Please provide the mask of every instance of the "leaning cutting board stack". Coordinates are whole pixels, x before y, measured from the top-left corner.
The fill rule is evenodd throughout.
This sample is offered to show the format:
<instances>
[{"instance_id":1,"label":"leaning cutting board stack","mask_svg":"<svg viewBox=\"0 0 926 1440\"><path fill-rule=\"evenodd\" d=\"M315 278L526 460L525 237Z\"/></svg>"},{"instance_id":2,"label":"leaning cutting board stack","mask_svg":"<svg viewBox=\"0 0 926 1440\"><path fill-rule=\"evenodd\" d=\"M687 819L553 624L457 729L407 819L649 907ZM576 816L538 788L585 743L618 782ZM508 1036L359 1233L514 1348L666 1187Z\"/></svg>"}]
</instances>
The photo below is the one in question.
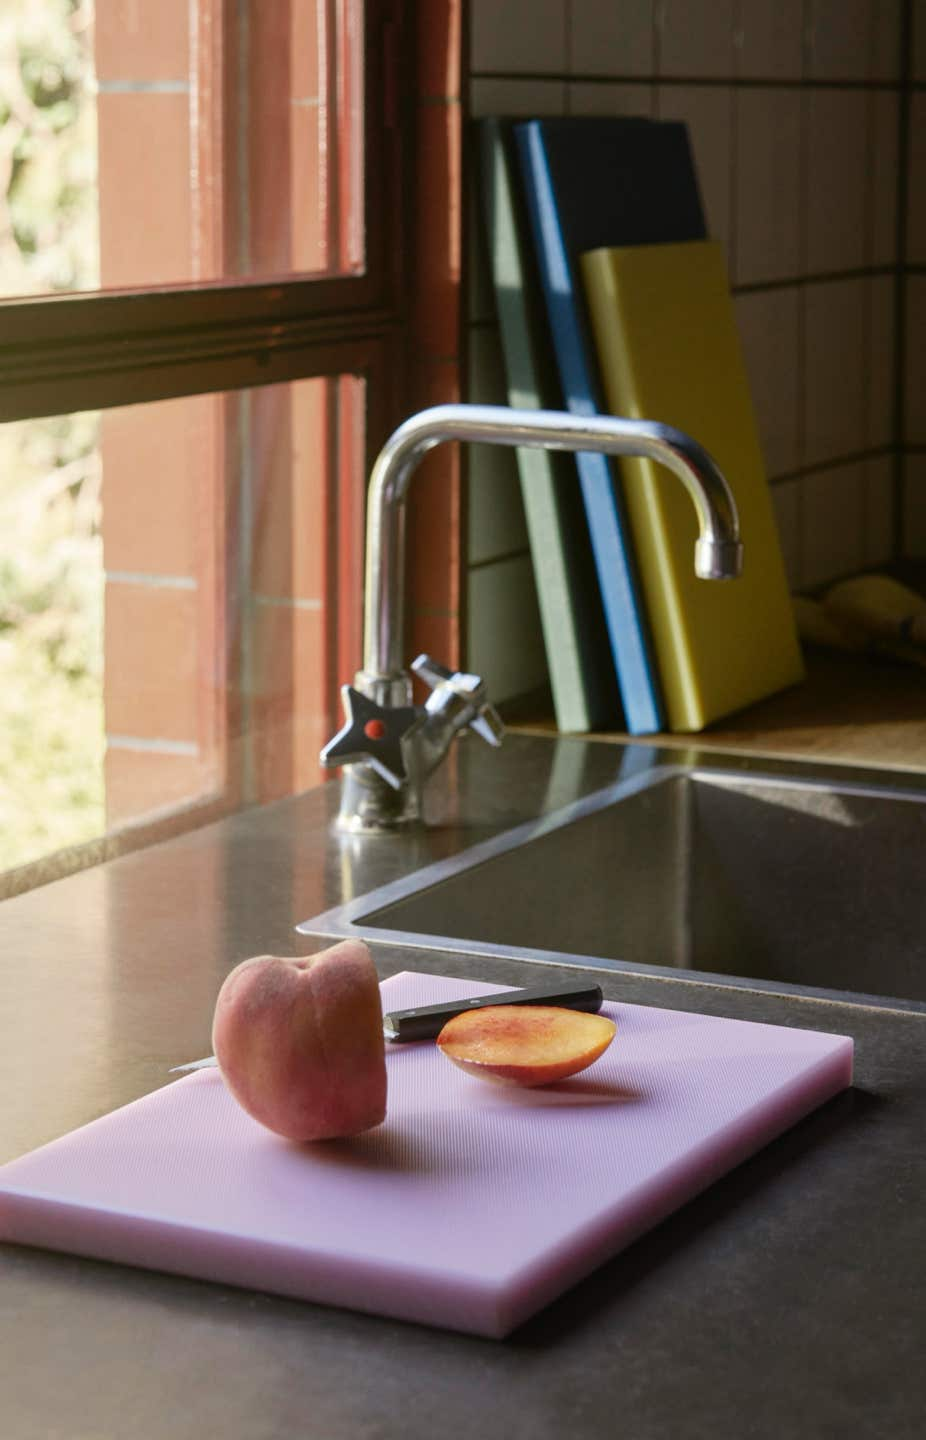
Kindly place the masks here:
<instances>
[{"instance_id":1,"label":"leaning cutting board stack","mask_svg":"<svg viewBox=\"0 0 926 1440\"><path fill-rule=\"evenodd\" d=\"M510 404L657 420L687 431L712 454L734 490L744 546L744 575L727 585L698 581L692 564L698 523L690 500L676 478L648 459L612 460L588 453L553 459L519 451L521 481L558 728L568 731L623 727L632 734L696 730L803 678L802 658L722 253L707 234L686 127L677 122L585 117L518 121L495 118L480 122L484 212Z\"/></svg>"}]
</instances>

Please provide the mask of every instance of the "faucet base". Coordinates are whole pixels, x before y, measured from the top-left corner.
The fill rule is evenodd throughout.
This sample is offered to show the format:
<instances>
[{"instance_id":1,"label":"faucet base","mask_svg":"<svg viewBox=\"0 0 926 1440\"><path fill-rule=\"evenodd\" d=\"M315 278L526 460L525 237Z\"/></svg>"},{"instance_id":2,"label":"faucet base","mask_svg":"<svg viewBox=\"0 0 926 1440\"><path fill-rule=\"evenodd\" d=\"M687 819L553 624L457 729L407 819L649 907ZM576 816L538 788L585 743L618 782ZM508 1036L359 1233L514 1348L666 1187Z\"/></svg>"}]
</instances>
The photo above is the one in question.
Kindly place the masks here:
<instances>
[{"instance_id":1,"label":"faucet base","mask_svg":"<svg viewBox=\"0 0 926 1440\"><path fill-rule=\"evenodd\" d=\"M340 808L335 827L341 832L349 834L385 834L417 828L423 825L421 783L410 780L398 789L393 788L369 765L355 764L344 768Z\"/></svg>"}]
</instances>

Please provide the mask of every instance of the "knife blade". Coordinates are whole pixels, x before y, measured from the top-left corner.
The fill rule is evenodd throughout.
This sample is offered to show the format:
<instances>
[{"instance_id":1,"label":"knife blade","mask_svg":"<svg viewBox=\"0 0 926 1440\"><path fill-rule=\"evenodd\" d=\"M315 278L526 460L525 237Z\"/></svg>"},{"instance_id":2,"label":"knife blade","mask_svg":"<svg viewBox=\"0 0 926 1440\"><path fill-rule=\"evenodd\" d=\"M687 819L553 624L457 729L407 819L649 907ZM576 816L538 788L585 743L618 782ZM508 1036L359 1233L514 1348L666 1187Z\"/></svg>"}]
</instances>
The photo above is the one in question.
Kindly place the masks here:
<instances>
[{"instance_id":1,"label":"knife blade","mask_svg":"<svg viewBox=\"0 0 926 1440\"><path fill-rule=\"evenodd\" d=\"M388 1012L383 1015L384 1037L393 1044L435 1038L446 1023L455 1016L464 1012L491 1006L537 1004L597 1013L603 1001L602 989L598 985L567 986L553 984L493 993L467 999ZM217 1066L215 1055L172 1067L168 1073L188 1072Z\"/></svg>"}]
</instances>

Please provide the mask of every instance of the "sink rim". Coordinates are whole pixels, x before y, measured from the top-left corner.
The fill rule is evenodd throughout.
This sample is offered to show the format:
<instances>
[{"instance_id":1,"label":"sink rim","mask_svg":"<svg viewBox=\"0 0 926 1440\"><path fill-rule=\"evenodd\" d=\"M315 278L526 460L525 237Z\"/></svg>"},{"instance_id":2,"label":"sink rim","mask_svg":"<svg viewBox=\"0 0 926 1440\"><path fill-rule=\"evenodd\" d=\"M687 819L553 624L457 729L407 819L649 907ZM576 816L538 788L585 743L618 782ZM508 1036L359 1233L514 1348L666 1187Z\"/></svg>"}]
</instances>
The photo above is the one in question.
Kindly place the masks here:
<instances>
[{"instance_id":1,"label":"sink rim","mask_svg":"<svg viewBox=\"0 0 926 1440\"><path fill-rule=\"evenodd\" d=\"M376 944L449 953L523 960L542 965L571 966L645 976L667 982L728 987L926 1015L926 1001L693 969L681 971L641 961L502 944L375 925L364 916L412 897L543 836L563 828L644 791L684 778L736 789L758 785L926 805L926 789L915 784L897 785L867 771L847 771L843 766L822 774L818 769L769 760L767 769L741 763L744 757L703 753L687 764L674 759L653 764L641 746L638 764L631 749L631 771L609 784L415 870L298 923L295 928L299 934L327 938L359 938Z\"/></svg>"}]
</instances>

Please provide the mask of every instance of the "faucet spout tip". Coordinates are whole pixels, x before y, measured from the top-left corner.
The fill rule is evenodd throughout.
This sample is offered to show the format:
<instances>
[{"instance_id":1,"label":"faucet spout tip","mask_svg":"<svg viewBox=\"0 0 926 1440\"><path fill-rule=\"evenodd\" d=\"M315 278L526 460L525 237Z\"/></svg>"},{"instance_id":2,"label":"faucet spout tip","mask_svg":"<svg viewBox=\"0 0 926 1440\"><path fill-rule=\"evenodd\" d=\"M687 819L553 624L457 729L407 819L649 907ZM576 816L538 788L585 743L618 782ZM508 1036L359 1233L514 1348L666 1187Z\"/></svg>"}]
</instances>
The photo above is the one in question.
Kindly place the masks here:
<instances>
[{"instance_id":1,"label":"faucet spout tip","mask_svg":"<svg viewBox=\"0 0 926 1440\"><path fill-rule=\"evenodd\" d=\"M700 578L719 580L737 578L742 572L743 545L739 540L719 539L709 536L703 536L697 540L695 550L695 571Z\"/></svg>"}]
</instances>

